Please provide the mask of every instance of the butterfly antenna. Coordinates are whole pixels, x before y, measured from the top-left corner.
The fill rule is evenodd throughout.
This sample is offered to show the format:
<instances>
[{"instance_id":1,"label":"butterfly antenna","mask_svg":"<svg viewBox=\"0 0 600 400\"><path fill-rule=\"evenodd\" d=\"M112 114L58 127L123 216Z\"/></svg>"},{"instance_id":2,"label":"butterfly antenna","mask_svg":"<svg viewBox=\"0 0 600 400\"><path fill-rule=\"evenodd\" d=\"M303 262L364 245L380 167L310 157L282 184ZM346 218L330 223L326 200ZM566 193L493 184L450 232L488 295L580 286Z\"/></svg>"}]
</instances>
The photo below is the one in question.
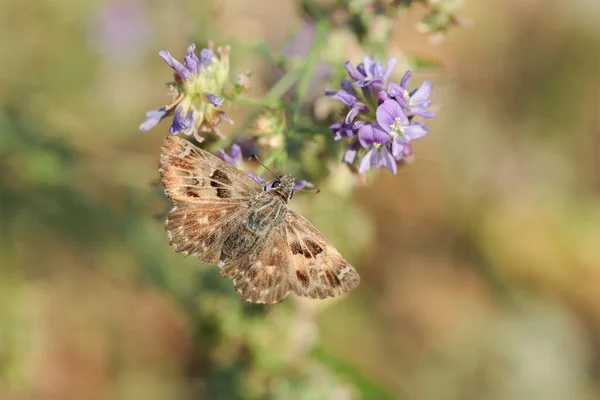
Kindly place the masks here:
<instances>
[{"instance_id":1,"label":"butterfly antenna","mask_svg":"<svg viewBox=\"0 0 600 400\"><path fill-rule=\"evenodd\" d=\"M259 163L268 171L278 180L282 179L270 169L261 161L259 157L253 154L253 155L250 156L250 159L254 159L255 160Z\"/></svg>"}]
</instances>

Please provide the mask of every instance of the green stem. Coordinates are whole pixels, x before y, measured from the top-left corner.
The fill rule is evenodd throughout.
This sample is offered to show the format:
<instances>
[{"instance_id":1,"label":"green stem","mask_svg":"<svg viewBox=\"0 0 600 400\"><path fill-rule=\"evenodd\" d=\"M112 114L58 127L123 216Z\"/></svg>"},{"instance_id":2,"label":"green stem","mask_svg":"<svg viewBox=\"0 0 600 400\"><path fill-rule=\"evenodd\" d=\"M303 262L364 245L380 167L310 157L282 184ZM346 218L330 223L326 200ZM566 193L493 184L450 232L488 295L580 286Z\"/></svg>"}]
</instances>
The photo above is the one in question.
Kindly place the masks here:
<instances>
[{"instance_id":1,"label":"green stem","mask_svg":"<svg viewBox=\"0 0 600 400\"><path fill-rule=\"evenodd\" d=\"M273 102L279 102L284 93L291 88L297 80L300 75L300 68L294 68L286 72L286 73L269 91L266 95L265 98Z\"/></svg>"},{"instance_id":2,"label":"green stem","mask_svg":"<svg viewBox=\"0 0 600 400\"><path fill-rule=\"evenodd\" d=\"M233 103L241 105L252 105L268 107L271 106L276 106L279 101L271 99L267 97L263 98L240 97L233 99L227 99Z\"/></svg>"},{"instance_id":3,"label":"green stem","mask_svg":"<svg viewBox=\"0 0 600 400\"><path fill-rule=\"evenodd\" d=\"M330 127L317 125L312 126L304 125L297 125L296 127L296 131L301 133L312 134L325 134L330 133L329 128Z\"/></svg>"}]
</instances>

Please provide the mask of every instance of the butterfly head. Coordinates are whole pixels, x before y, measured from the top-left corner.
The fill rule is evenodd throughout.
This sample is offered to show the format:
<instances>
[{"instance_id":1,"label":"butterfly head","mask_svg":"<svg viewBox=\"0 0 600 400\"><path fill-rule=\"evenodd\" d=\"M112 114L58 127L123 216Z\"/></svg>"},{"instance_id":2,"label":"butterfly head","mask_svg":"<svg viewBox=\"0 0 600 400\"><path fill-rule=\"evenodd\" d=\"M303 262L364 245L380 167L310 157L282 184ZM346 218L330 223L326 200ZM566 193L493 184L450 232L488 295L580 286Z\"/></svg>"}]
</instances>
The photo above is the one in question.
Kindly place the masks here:
<instances>
[{"instance_id":1,"label":"butterfly head","mask_svg":"<svg viewBox=\"0 0 600 400\"><path fill-rule=\"evenodd\" d=\"M272 182L268 191L273 195L279 198L283 201L287 203L292 197L294 192L294 188L295 180L292 176L288 175L283 175Z\"/></svg>"}]
</instances>

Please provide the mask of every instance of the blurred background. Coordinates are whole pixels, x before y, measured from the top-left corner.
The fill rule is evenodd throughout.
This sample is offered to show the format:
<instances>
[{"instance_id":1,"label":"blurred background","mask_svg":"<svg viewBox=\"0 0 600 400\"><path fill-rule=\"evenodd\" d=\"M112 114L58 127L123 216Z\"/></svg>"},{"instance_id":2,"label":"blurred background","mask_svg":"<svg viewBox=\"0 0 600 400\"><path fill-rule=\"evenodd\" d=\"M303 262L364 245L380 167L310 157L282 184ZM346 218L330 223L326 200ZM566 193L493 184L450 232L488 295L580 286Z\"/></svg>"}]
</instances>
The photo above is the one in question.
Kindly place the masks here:
<instances>
[{"instance_id":1,"label":"blurred background","mask_svg":"<svg viewBox=\"0 0 600 400\"><path fill-rule=\"evenodd\" d=\"M0 399L512 399L600 399L600 3L595 1L523 0L492 1L466 0L459 13L473 24L452 30L441 44L414 29L425 10L415 7L397 19L388 52L414 54L438 61L440 68L416 72L419 79L432 79L436 117L430 123L431 133L414 145L415 161L394 176L385 170L368 186L353 188L343 199L324 182L321 195L296 195L291 206L302 211L358 269L363 281L357 290L339 299L307 301L291 296L281 304L266 307L242 304L230 281L220 277L215 268L176 254L169 245L160 216L166 208L156 185L159 153L167 123L143 134L137 128L146 111L167 103L165 85L172 73L156 53L165 48L180 60L189 42L232 44L232 72L254 71L252 95L258 97L273 84L272 68L251 50L261 40L277 52L285 47L289 28L302 19L295 1L244 0L192 1L117 0L8 2L0 3L0 245ZM237 122L249 110L235 106L228 111ZM356 51L345 56L356 63L363 55Z\"/></svg>"}]
</instances>

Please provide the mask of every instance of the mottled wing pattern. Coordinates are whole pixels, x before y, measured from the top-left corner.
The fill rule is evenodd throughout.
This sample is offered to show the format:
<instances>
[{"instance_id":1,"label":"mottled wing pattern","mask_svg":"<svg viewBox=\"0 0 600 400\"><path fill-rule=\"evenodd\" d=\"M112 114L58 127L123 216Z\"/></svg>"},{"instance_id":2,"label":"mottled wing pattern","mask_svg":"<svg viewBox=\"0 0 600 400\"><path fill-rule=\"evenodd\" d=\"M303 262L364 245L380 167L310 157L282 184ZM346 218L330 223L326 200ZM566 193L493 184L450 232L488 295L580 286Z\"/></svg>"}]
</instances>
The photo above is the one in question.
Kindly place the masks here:
<instances>
[{"instance_id":1,"label":"mottled wing pattern","mask_svg":"<svg viewBox=\"0 0 600 400\"><path fill-rule=\"evenodd\" d=\"M165 138L162 149L159 169L166 195L175 203L186 204L213 202L220 200L224 202L234 202L261 193L262 189L256 182L243 172L228 164L217 157L195 146L187 140L172 135Z\"/></svg>"},{"instance_id":2,"label":"mottled wing pattern","mask_svg":"<svg viewBox=\"0 0 600 400\"><path fill-rule=\"evenodd\" d=\"M248 199L262 191L259 185L244 173L211 154L176 136L167 136L164 141L161 154L160 167L161 178L166 194L176 205L168 216L165 227L169 235L172 244L177 252L187 255L197 255L203 262L214 263L218 261L222 245L235 225L239 223L239 218L248 208Z\"/></svg>"},{"instance_id":3,"label":"mottled wing pattern","mask_svg":"<svg viewBox=\"0 0 600 400\"><path fill-rule=\"evenodd\" d=\"M236 290L240 293L242 300L254 303L276 303L282 301L291 290L289 275L289 259L286 249L287 244L284 227L280 226L273 229L263 241L254 246L252 251L241 255L235 259L220 266L222 275L232 279Z\"/></svg>"},{"instance_id":4,"label":"mottled wing pattern","mask_svg":"<svg viewBox=\"0 0 600 400\"><path fill-rule=\"evenodd\" d=\"M290 281L293 291L299 295L311 298L323 298L336 296L349 291L359 285L360 278L357 272L309 221L300 215L290 210L287 215L285 222L285 228L287 240L287 249L290 260Z\"/></svg>"},{"instance_id":5,"label":"mottled wing pattern","mask_svg":"<svg viewBox=\"0 0 600 400\"><path fill-rule=\"evenodd\" d=\"M176 252L186 255L196 255L201 260L208 263L216 263L219 259L223 244L235 226L239 224L239 218L249 207L243 202L215 202L196 205L177 205L168 215L165 227L170 239L170 244L174 246Z\"/></svg>"}]
</instances>

